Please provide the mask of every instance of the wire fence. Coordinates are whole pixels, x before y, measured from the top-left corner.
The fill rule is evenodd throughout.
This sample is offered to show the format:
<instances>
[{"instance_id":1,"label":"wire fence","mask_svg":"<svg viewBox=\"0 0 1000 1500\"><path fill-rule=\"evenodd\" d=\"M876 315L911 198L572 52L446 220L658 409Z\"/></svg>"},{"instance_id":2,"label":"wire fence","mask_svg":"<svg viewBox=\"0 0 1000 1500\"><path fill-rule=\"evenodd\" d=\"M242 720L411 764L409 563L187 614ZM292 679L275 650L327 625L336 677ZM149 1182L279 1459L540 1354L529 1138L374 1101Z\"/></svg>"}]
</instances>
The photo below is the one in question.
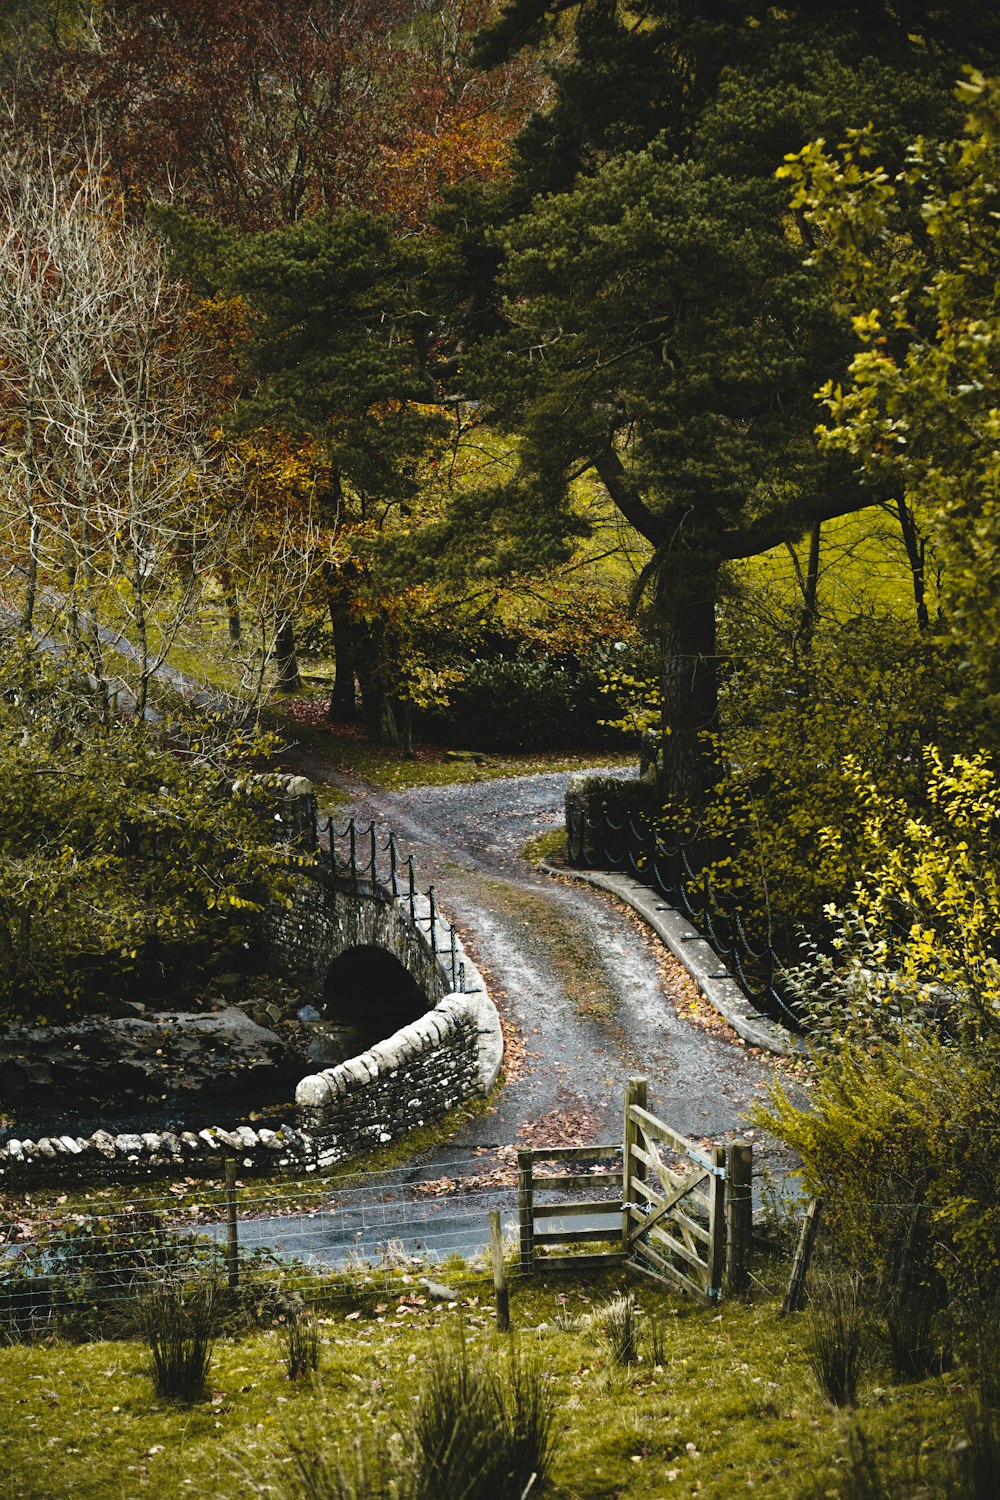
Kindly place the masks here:
<instances>
[{"instance_id":1,"label":"wire fence","mask_svg":"<svg viewBox=\"0 0 1000 1500\"><path fill-rule=\"evenodd\" d=\"M263 1317L292 1298L331 1307L355 1302L360 1292L392 1295L415 1316L436 1299L465 1299L488 1291L489 1211L499 1210L505 1239L512 1252L517 1242L517 1168L514 1148L500 1149L388 1172L345 1175L278 1187L229 1174L229 1182L178 1181L140 1197L112 1187L78 1199L14 1200L0 1208L0 1337L22 1337L60 1330L81 1333L127 1326L131 1307L150 1286L169 1277L209 1277L223 1284L241 1307Z\"/></svg>"},{"instance_id":2,"label":"wire fence","mask_svg":"<svg viewBox=\"0 0 1000 1500\"><path fill-rule=\"evenodd\" d=\"M572 807L567 807L567 850L570 863L580 868L599 863L608 869L624 871L657 892L692 922L728 969L724 977L733 977L744 994L762 1013L800 1032L805 1028L795 1000L781 984L782 961L769 942L754 944L748 935L740 906L717 889L711 877L704 841L671 840L646 817L624 812L619 822L612 818L606 806L597 817Z\"/></svg>"}]
</instances>

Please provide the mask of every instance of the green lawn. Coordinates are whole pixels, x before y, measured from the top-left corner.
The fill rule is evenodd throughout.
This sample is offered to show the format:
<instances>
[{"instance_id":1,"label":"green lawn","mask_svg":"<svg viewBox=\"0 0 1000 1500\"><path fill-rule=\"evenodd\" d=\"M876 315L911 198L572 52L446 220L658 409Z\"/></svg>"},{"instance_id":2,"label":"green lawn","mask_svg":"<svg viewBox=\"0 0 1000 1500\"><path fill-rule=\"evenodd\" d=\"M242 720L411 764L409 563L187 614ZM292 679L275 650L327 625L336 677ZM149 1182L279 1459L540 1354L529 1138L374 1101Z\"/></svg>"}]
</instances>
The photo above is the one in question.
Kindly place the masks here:
<instances>
[{"instance_id":1,"label":"green lawn","mask_svg":"<svg viewBox=\"0 0 1000 1500\"><path fill-rule=\"evenodd\" d=\"M421 1287L383 1281L339 1302L322 1323L322 1378L297 1388L287 1378L275 1329L220 1340L204 1399L189 1406L154 1399L144 1349L132 1342L18 1344L0 1350L0 1449L4 1456L0 1486L2 1500L198 1496L229 1497L286 1493L266 1486L280 1481L285 1437L303 1423L328 1444L342 1445L362 1430L390 1437L405 1428L432 1340L463 1336L472 1357L495 1359L503 1341L495 1334L487 1282L461 1284L460 1305L448 1307L414 1295ZM845 1420L821 1399L802 1350L807 1314L780 1321L772 1294L707 1310L644 1281L631 1283L646 1324L661 1330L661 1364L653 1365L647 1344L640 1364L615 1367L600 1327L599 1307L621 1284L621 1275L514 1282L512 1309L517 1343L555 1385L560 1446L550 1495L577 1500L664 1500L668 1496L728 1497L754 1492L789 1500L869 1494L848 1485ZM877 1363L863 1384L857 1419L875 1454L897 1467L911 1453L925 1466L939 1461L958 1430L963 1372L895 1386ZM911 1494L889 1487L885 1496Z\"/></svg>"}]
</instances>

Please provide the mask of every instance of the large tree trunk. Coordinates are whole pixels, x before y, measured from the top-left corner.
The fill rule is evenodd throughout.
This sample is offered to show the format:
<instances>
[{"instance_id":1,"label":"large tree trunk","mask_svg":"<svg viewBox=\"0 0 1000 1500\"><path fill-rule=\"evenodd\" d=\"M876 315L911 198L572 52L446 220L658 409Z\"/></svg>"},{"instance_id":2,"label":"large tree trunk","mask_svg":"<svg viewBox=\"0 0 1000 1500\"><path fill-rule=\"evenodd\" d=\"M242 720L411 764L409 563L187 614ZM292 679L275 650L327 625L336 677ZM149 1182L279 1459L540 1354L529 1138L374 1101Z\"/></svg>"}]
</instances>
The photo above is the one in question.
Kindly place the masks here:
<instances>
[{"instance_id":1,"label":"large tree trunk","mask_svg":"<svg viewBox=\"0 0 1000 1500\"><path fill-rule=\"evenodd\" d=\"M356 693L356 674L355 629L347 605L329 597L329 611L334 640L335 662L335 677L327 716L331 721L354 722L357 716Z\"/></svg>"},{"instance_id":2,"label":"large tree trunk","mask_svg":"<svg viewBox=\"0 0 1000 1500\"><path fill-rule=\"evenodd\" d=\"M658 580L655 598L660 654L660 681L663 704L662 745L659 770L659 793L663 804L680 804L696 809L703 804L718 775L714 739L718 729L718 662L716 636L716 605L719 571L717 560L689 555L671 559Z\"/></svg>"},{"instance_id":3,"label":"large tree trunk","mask_svg":"<svg viewBox=\"0 0 1000 1500\"><path fill-rule=\"evenodd\" d=\"M400 739L387 687L386 632L384 621L378 620L371 622L358 622L355 633L356 667L367 734L371 742L393 749L399 749Z\"/></svg>"},{"instance_id":4,"label":"large tree trunk","mask_svg":"<svg viewBox=\"0 0 1000 1500\"><path fill-rule=\"evenodd\" d=\"M277 629L275 638L274 653L277 679L276 685L279 692L292 693L300 691L302 686L295 647L294 626L290 621L284 621Z\"/></svg>"}]
</instances>

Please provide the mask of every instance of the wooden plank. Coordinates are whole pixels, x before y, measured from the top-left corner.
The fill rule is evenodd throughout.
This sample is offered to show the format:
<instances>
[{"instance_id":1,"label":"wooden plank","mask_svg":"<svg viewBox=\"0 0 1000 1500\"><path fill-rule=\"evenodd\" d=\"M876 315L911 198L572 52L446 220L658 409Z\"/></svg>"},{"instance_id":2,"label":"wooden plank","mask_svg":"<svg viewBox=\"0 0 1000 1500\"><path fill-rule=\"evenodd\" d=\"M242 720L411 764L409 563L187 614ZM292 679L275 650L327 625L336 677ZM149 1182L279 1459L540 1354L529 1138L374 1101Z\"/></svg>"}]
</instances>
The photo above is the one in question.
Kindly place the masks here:
<instances>
[{"instance_id":1,"label":"wooden plank","mask_svg":"<svg viewBox=\"0 0 1000 1500\"><path fill-rule=\"evenodd\" d=\"M706 1181L706 1172L695 1169L688 1173L675 1172L663 1165L657 1165L657 1160L643 1151L643 1147L638 1147L634 1154L645 1162L647 1167L652 1167L662 1178L665 1186L668 1181L672 1188L683 1183L689 1183L688 1191L708 1210L710 1202L710 1194L699 1185Z\"/></svg>"},{"instance_id":2,"label":"wooden plank","mask_svg":"<svg viewBox=\"0 0 1000 1500\"><path fill-rule=\"evenodd\" d=\"M532 1174L535 1194L545 1191L585 1191L594 1187L620 1187L623 1177L621 1171L613 1172L547 1175L538 1173Z\"/></svg>"},{"instance_id":3,"label":"wooden plank","mask_svg":"<svg viewBox=\"0 0 1000 1500\"><path fill-rule=\"evenodd\" d=\"M673 1185L678 1182L684 1180L684 1174L672 1171L665 1165L657 1154L648 1152L641 1144L637 1144L632 1151L632 1157L642 1163L646 1168L655 1172Z\"/></svg>"},{"instance_id":4,"label":"wooden plank","mask_svg":"<svg viewBox=\"0 0 1000 1500\"><path fill-rule=\"evenodd\" d=\"M565 1230L535 1231L533 1238L535 1247L550 1244L566 1244L591 1241L596 1242L619 1242L621 1232L619 1223L612 1228L602 1229L596 1228Z\"/></svg>"},{"instance_id":5,"label":"wooden plank","mask_svg":"<svg viewBox=\"0 0 1000 1500\"><path fill-rule=\"evenodd\" d=\"M636 1109L645 1108L647 1101L647 1079L639 1077L631 1077L626 1084L624 1102L623 1145L623 1182L629 1182L634 1176L641 1178L644 1174L642 1165L636 1158L638 1147L638 1131L634 1117ZM631 1224L632 1211L623 1204L620 1229L623 1253L627 1246ZM629 1195L623 1191L623 1200Z\"/></svg>"},{"instance_id":6,"label":"wooden plank","mask_svg":"<svg viewBox=\"0 0 1000 1500\"><path fill-rule=\"evenodd\" d=\"M681 1273L676 1272L674 1268L668 1266L661 1268L645 1263L635 1255L625 1262L626 1269L645 1276L661 1285L668 1281L687 1295L696 1297L701 1301L705 1300L702 1288L693 1286Z\"/></svg>"},{"instance_id":7,"label":"wooden plank","mask_svg":"<svg viewBox=\"0 0 1000 1500\"><path fill-rule=\"evenodd\" d=\"M635 1241L642 1244L662 1246L702 1273L706 1271L706 1263L700 1254L681 1241L671 1236L662 1225L658 1225L650 1231L648 1239Z\"/></svg>"},{"instance_id":8,"label":"wooden plank","mask_svg":"<svg viewBox=\"0 0 1000 1500\"><path fill-rule=\"evenodd\" d=\"M650 1248L638 1241L633 1250L641 1262L645 1262L646 1268L650 1269L662 1279L670 1279L677 1284L685 1291L700 1298L704 1298L704 1286L700 1283L696 1283L677 1268L653 1253Z\"/></svg>"},{"instance_id":9,"label":"wooden plank","mask_svg":"<svg viewBox=\"0 0 1000 1500\"><path fill-rule=\"evenodd\" d=\"M538 1148L531 1148L529 1153L534 1161L557 1160L605 1160L621 1156L621 1147L618 1143L606 1144L589 1146Z\"/></svg>"},{"instance_id":10,"label":"wooden plank","mask_svg":"<svg viewBox=\"0 0 1000 1500\"><path fill-rule=\"evenodd\" d=\"M576 1254L561 1256L549 1254L537 1256L535 1264L536 1270L577 1270L610 1268L623 1264L625 1258L619 1251L593 1254Z\"/></svg>"},{"instance_id":11,"label":"wooden plank","mask_svg":"<svg viewBox=\"0 0 1000 1500\"><path fill-rule=\"evenodd\" d=\"M598 1200L586 1201L582 1200L560 1204L541 1204L534 1202L534 1219L568 1216L576 1216L589 1213L608 1214L621 1214L622 1205L620 1200Z\"/></svg>"},{"instance_id":12,"label":"wooden plank","mask_svg":"<svg viewBox=\"0 0 1000 1500\"><path fill-rule=\"evenodd\" d=\"M685 1225L688 1230L697 1237L703 1239L707 1244L709 1239L708 1231L705 1225L689 1216L677 1205L672 1211L672 1216ZM647 1190L643 1194L655 1209L660 1200L654 1192ZM639 1186L633 1181L633 1191ZM702 1206L707 1208L707 1204Z\"/></svg>"},{"instance_id":13,"label":"wooden plank","mask_svg":"<svg viewBox=\"0 0 1000 1500\"><path fill-rule=\"evenodd\" d=\"M641 1106L633 1106L633 1112L636 1125L649 1132L657 1140L667 1145L678 1154L704 1167L713 1166L711 1159L685 1138L672 1130Z\"/></svg>"},{"instance_id":14,"label":"wooden plank","mask_svg":"<svg viewBox=\"0 0 1000 1500\"><path fill-rule=\"evenodd\" d=\"M689 1189L682 1183L663 1199L656 1207L653 1213L645 1218L641 1227L633 1230L630 1236L630 1240L635 1237L637 1233L647 1230L664 1218L687 1193Z\"/></svg>"}]
</instances>

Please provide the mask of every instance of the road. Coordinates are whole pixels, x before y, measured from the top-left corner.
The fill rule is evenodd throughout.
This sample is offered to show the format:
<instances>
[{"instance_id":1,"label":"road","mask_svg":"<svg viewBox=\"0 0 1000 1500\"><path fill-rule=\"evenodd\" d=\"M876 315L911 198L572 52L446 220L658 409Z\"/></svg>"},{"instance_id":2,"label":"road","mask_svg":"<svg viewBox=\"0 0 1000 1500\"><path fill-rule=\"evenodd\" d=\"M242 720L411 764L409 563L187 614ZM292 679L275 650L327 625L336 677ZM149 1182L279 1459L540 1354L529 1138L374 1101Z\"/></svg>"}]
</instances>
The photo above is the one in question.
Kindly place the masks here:
<instances>
[{"instance_id":1,"label":"road","mask_svg":"<svg viewBox=\"0 0 1000 1500\"><path fill-rule=\"evenodd\" d=\"M697 998L682 966L628 913L602 894L541 874L520 855L531 837L561 824L567 775L556 773L385 793L347 778L312 754L301 752L289 761L300 774L347 789L355 818L395 832L404 852L414 853L422 887L433 881L442 911L457 925L500 1007L508 1043L508 1077L487 1114L471 1122L447 1143L447 1152L505 1144L587 1144L620 1136L623 1082L637 1072L648 1077L650 1108L681 1133L697 1141L741 1133L748 1108L770 1087L776 1065L691 1009Z\"/></svg>"}]
</instances>

